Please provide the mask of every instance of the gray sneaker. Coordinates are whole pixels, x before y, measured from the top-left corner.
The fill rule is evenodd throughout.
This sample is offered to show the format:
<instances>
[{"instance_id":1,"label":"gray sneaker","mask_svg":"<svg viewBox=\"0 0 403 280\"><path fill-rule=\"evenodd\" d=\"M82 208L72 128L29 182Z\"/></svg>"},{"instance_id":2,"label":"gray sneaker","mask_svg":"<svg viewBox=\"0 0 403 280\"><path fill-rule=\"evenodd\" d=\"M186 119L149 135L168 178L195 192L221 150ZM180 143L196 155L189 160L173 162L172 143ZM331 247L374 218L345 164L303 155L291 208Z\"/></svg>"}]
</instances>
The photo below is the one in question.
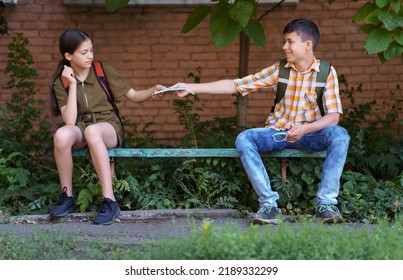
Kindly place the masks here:
<instances>
[{"instance_id":1,"label":"gray sneaker","mask_svg":"<svg viewBox=\"0 0 403 280\"><path fill-rule=\"evenodd\" d=\"M344 220L338 208L334 205L329 205L321 204L316 207L315 211L315 215L317 219L324 222L325 223L339 223L344 222Z\"/></svg>"},{"instance_id":2,"label":"gray sneaker","mask_svg":"<svg viewBox=\"0 0 403 280\"><path fill-rule=\"evenodd\" d=\"M257 213L252 214L250 218L249 217L249 222L253 224L278 224L282 222L281 219L281 212L279 208L274 206L269 206L267 205L260 208Z\"/></svg>"}]
</instances>

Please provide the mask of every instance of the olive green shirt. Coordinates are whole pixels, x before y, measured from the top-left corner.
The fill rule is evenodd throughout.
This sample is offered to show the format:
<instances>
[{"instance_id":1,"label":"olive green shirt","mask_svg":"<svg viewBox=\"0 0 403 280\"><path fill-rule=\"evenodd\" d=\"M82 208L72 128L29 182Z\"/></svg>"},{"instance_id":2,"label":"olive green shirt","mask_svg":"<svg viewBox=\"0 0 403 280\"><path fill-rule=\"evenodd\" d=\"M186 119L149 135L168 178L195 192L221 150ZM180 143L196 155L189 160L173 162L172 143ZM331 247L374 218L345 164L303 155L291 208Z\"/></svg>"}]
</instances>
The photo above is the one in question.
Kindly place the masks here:
<instances>
[{"instance_id":1,"label":"olive green shirt","mask_svg":"<svg viewBox=\"0 0 403 280\"><path fill-rule=\"evenodd\" d=\"M124 134L122 125L118 117L115 113L112 105L109 101L106 93L99 83L96 77L94 68L92 67L85 81L82 82L77 79L77 117L76 124L79 128L84 138L85 136L84 131L87 126L94 123L105 122L110 123L114 128L116 132L118 140L118 146L121 146L124 142ZM112 94L115 100L124 95L131 89L131 86L124 81L118 74L114 68L105 63L102 63L105 77L107 81ZM59 109L67 104L68 95L66 90L63 86L61 81L58 77L53 84L54 89L58 104Z\"/></svg>"},{"instance_id":2,"label":"olive green shirt","mask_svg":"<svg viewBox=\"0 0 403 280\"><path fill-rule=\"evenodd\" d=\"M78 116L83 114L110 111L114 109L109 101L106 94L98 82L93 68L92 67L84 83L78 80L77 81L77 108ZM115 99L116 99L126 94L132 87L127 82L122 79L114 68L105 63L102 63L106 79L109 85L111 91ZM67 103L67 99L68 95L61 82L60 79L56 79L54 83L54 88L59 108L64 107Z\"/></svg>"}]
</instances>

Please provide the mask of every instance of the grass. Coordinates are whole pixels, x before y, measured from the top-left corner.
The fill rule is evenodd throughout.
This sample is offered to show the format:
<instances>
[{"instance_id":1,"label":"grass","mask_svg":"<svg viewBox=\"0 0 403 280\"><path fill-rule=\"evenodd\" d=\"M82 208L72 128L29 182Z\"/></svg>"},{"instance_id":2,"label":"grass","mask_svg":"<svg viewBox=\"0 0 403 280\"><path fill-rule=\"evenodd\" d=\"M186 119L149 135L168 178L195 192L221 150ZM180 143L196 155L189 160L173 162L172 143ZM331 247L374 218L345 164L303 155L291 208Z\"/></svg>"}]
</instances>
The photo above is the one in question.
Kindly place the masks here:
<instances>
[{"instance_id":1,"label":"grass","mask_svg":"<svg viewBox=\"0 0 403 280\"><path fill-rule=\"evenodd\" d=\"M24 238L13 235L5 235L0 232L0 259L7 260L144 260L244 260L257 259L266 260L270 259L281 260L403 260L403 225L399 223L389 224L385 223L357 228L347 225L329 225L307 221L296 224L285 223L277 226L250 226L245 229L241 229L231 225L223 226L218 226L211 222L206 220L187 237L179 239L167 239L162 241L140 245L108 244L101 241L87 240L78 240L75 236L53 232L34 232Z\"/></svg>"}]
</instances>

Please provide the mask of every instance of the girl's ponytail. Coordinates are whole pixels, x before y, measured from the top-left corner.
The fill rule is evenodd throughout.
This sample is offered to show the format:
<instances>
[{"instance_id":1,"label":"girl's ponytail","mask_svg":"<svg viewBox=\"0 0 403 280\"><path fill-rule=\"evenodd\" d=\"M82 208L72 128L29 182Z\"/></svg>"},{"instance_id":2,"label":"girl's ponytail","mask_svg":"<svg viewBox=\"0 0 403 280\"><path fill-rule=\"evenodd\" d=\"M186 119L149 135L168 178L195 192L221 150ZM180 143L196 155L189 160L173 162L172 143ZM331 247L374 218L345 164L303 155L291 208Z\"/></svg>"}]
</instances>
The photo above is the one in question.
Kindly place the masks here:
<instances>
[{"instance_id":1,"label":"girl's ponytail","mask_svg":"<svg viewBox=\"0 0 403 280\"><path fill-rule=\"evenodd\" d=\"M53 116L59 116L61 113L58 105L53 83L58 79L62 72L64 68L64 65L69 65L68 61L64 59L62 59L57 66L54 72L50 81L49 88L49 95L50 109Z\"/></svg>"},{"instance_id":2,"label":"girl's ponytail","mask_svg":"<svg viewBox=\"0 0 403 280\"><path fill-rule=\"evenodd\" d=\"M65 53L73 54L82 43L86 40L92 40L90 36L85 32L74 29L69 29L64 32L59 39L59 51L63 58L59 63L56 69L51 78L49 87L50 101L50 110L54 116L58 116L61 114L60 110L58 106L56 95L54 89L54 82L58 79L61 74L63 70L65 65L70 67L70 63L65 57Z\"/></svg>"}]
</instances>

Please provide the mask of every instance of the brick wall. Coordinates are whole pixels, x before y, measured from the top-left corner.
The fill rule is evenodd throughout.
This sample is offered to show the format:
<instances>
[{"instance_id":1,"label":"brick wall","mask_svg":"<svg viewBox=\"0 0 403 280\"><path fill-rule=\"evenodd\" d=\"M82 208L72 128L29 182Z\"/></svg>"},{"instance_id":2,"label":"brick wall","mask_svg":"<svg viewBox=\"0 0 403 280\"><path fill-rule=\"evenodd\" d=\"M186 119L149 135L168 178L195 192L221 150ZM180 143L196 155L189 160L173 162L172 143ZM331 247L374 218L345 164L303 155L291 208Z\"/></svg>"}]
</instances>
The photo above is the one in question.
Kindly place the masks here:
<instances>
[{"instance_id":1,"label":"brick wall","mask_svg":"<svg viewBox=\"0 0 403 280\"><path fill-rule=\"evenodd\" d=\"M238 51L239 45L237 41L222 50L217 50L211 40L207 20L187 34L181 34L180 31L187 17L194 7L185 5L167 6L131 6L110 15L103 6L65 6L62 0L55 1L45 0L19 0L18 5L5 9L11 35L15 32L22 32L30 40L29 49L34 58L39 76L35 78L38 88L38 98L48 101L48 80L61 57L58 51L58 38L65 29L76 28L89 32L94 39L95 57L112 65L131 83L134 89L144 89L159 83L168 86L180 81L193 81L186 76L200 67L201 72L197 74L203 82L236 77L238 72ZM397 58L384 64L380 63L376 55L367 55L364 46L365 36L359 32L358 25L351 23L353 16L360 5L349 0L339 0L330 6L324 1L307 0L299 4L288 4L263 19L266 31L267 41L264 49L251 44L250 50L249 73L258 71L282 58L282 31L286 23L295 18L304 17L313 19L319 26L322 37L315 56L331 61L338 73L346 76L351 87L356 87L362 82L364 92L357 102L366 102L376 99L379 104L386 101L387 93L403 82L403 67L401 58ZM119 104L122 115L141 126L148 122L154 122L152 129L157 131L155 136L161 143L173 144L183 135L183 131L172 108L174 97L167 96L163 99L156 98L140 104L135 104L123 98ZM233 104L236 99L232 96L220 96L200 95L200 105L204 110L201 114L203 120L237 114ZM248 126L260 126L265 120L273 102L273 92L261 92L249 95ZM11 37L0 37L0 72L4 73L8 45ZM61 121L48 116L47 105L43 109L43 116L56 123ZM2 103L9 99L9 94L1 94L0 99ZM0 85L4 85L8 79L3 74L0 78ZM261 5L260 14L268 9L269 5Z\"/></svg>"}]
</instances>

